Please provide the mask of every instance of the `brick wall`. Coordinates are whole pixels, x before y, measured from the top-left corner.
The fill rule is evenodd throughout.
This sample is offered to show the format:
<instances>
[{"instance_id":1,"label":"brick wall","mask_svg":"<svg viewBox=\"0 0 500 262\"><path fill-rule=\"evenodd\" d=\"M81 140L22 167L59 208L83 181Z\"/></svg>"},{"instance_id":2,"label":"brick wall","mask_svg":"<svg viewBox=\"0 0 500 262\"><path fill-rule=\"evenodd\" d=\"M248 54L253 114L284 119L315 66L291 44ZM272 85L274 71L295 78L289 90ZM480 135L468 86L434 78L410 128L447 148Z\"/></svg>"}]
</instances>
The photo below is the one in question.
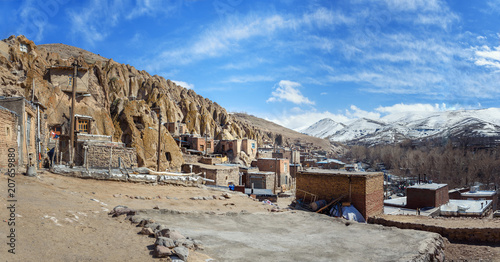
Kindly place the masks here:
<instances>
[{"instance_id":1,"label":"brick wall","mask_svg":"<svg viewBox=\"0 0 500 262\"><path fill-rule=\"evenodd\" d=\"M246 174L245 178L245 182L244 182L247 188L251 188L252 184L252 180L258 180L262 181L262 187L258 187L257 185L254 185L254 188L273 189L275 184L275 178L274 173L264 173L254 172L250 172Z\"/></svg>"},{"instance_id":2,"label":"brick wall","mask_svg":"<svg viewBox=\"0 0 500 262\"><path fill-rule=\"evenodd\" d=\"M282 185L289 181L290 177L290 167L289 160L285 159L281 159L263 158L259 158L261 159L257 159L257 163L256 164L260 171L277 172L278 176L278 185ZM275 166L278 165L278 168Z\"/></svg>"},{"instance_id":3,"label":"brick wall","mask_svg":"<svg viewBox=\"0 0 500 262\"><path fill-rule=\"evenodd\" d=\"M19 155L17 141L17 115L9 110L4 109L0 108L0 167L2 170L2 174L7 170L8 164L8 158L9 148L14 148L16 156ZM16 165L17 167L18 158L16 157Z\"/></svg>"},{"instance_id":4,"label":"brick wall","mask_svg":"<svg viewBox=\"0 0 500 262\"><path fill-rule=\"evenodd\" d=\"M361 175L361 173L355 173L349 174L349 172L342 173L328 172L301 171L297 173L296 184L297 191L296 198L303 198L304 196L300 190L308 192L317 195L319 199L330 201L343 195L345 195L344 201L349 201L349 194L351 202L365 218L383 213L383 173L366 173Z\"/></svg>"},{"instance_id":5,"label":"brick wall","mask_svg":"<svg viewBox=\"0 0 500 262\"><path fill-rule=\"evenodd\" d=\"M428 207L438 207L449 202L448 186L447 185L437 189L414 188L412 187L407 188L407 203L406 207L412 209Z\"/></svg>"}]
</instances>

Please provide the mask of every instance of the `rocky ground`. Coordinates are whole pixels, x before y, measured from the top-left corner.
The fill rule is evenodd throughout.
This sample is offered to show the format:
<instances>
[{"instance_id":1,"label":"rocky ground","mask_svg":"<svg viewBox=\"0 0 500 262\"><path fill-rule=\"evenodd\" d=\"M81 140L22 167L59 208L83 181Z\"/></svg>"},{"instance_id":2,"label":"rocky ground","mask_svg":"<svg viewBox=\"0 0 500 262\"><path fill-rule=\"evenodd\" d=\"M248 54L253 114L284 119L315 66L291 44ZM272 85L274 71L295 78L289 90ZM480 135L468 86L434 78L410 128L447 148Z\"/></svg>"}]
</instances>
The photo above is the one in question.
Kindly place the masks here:
<instances>
[{"instance_id":1,"label":"rocky ground","mask_svg":"<svg viewBox=\"0 0 500 262\"><path fill-rule=\"evenodd\" d=\"M117 205L125 205L134 209L145 210L138 215L151 217L184 235L203 242L204 249L190 252L188 261L209 261L213 259L220 261L369 261L405 261L421 254L431 240L436 241L436 235L425 232L381 227L376 225L352 224L324 216L300 212L269 212L274 207L238 194L231 194L230 198L222 197L224 192L203 188L192 188L177 186L158 186L120 182L87 180L56 175L44 171L34 178L19 175L15 177L16 199L15 235L16 243L15 255L8 253L9 246L2 244L0 250L2 260L13 261L162 261L153 257L155 238L137 234L142 230L121 216L114 218L107 214ZM456 259L475 259L478 252L495 251L494 247L475 246L464 244L448 244L445 251L447 256ZM1 219L0 235L9 236L7 191L8 183L6 175L1 175L0 182ZM157 215L164 209L181 211ZM291 199L281 199L279 204L284 207Z\"/></svg>"}]
</instances>

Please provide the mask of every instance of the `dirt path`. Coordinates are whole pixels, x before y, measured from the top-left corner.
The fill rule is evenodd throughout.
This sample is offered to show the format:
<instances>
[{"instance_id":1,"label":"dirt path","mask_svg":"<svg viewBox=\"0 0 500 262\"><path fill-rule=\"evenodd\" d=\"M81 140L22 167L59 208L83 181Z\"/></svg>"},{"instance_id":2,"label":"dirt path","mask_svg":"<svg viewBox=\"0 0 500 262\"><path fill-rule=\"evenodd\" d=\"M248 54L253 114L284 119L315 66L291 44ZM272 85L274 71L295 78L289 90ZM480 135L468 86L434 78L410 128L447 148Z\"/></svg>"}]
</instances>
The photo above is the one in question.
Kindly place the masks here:
<instances>
[{"instance_id":1,"label":"dirt path","mask_svg":"<svg viewBox=\"0 0 500 262\"><path fill-rule=\"evenodd\" d=\"M126 205L132 208L152 208L156 206L180 210L211 210L223 212L246 210L250 212L267 212L269 207L245 197L238 196L225 200L190 200L190 196L204 196L221 195L221 192L204 189L173 186L155 186L140 184L106 181L86 180L61 176L46 172L34 178L27 177L20 175L16 176L16 245L15 254L8 253L9 248L3 241L0 250L1 258L10 261L154 261L148 248L154 240L136 233L140 231L128 222L109 217L107 212L117 205ZM8 225L9 212L7 208L7 176L0 175L0 201L2 205L0 213L0 236L7 236L10 229ZM125 195L141 197L145 199L131 199Z\"/></svg>"}]
</instances>

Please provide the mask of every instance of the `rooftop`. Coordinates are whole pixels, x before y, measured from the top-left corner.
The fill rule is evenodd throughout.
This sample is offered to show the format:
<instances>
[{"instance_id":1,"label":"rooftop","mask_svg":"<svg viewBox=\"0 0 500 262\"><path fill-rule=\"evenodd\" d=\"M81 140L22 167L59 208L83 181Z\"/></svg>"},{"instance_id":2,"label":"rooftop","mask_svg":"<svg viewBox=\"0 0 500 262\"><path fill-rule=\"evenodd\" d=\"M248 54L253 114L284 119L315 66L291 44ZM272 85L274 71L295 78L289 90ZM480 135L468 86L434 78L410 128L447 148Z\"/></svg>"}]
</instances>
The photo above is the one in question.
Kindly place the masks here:
<instances>
[{"instance_id":1,"label":"rooftop","mask_svg":"<svg viewBox=\"0 0 500 262\"><path fill-rule=\"evenodd\" d=\"M444 187L448 185L447 184L443 184L431 183L429 184L418 184L411 186L407 187L410 188L425 189L436 190Z\"/></svg>"},{"instance_id":2,"label":"rooftop","mask_svg":"<svg viewBox=\"0 0 500 262\"><path fill-rule=\"evenodd\" d=\"M448 203L440 207L441 215L480 215L487 210L492 203L492 200L460 200L450 199Z\"/></svg>"},{"instance_id":3,"label":"rooftop","mask_svg":"<svg viewBox=\"0 0 500 262\"><path fill-rule=\"evenodd\" d=\"M321 169L311 168L304 171L300 171L299 174L318 175L345 175L366 176L370 176L383 175L383 173L381 172L358 172L350 171L335 169Z\"/></svg>"},{"instance_id":4,"label":"rooftop","mask_svg":"<svg viewBox=\"0 0 500 262\"><path fill-rule=\"evenodd\" d=\"M471 191L467 192L461 193L462 196L477 197L481 197L492 196L496 195L496 191L480 191L470 192Z\"/></svg>"}]
</instances>

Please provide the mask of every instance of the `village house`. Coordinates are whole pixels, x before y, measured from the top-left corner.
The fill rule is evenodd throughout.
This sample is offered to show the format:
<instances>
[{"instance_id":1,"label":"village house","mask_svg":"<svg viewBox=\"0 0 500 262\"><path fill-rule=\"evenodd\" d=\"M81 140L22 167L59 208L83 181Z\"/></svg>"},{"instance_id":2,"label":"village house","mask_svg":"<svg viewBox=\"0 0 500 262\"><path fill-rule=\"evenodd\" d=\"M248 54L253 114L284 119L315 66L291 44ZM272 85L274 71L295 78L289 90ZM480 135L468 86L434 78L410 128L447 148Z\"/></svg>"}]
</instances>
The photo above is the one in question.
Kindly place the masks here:
<instances>
[{"instance_id":1,"label":"village house","mask_svg":"<svg viewBox=\"0 0 500 262\"><path fill-rule=\"evenodd\" d=\"M59 65L48 68L49 81L55 88L59 88L65 92L72 92L74 68L73 66L64 66ZM78 72L77 77L77 83L76 81L77 86L76 93L79 94L83 94L88 93L89 79L88 68L82 67L78 67L77 72Z\"/></svg>"},{"instance_id":2,"label":"village house","mask_svg":"<svg viewBox=\"0 0 500 262\"><path fill-rule=\"evenodd\" d=\"M75 164L78 166L97 168L116 168L123 167L130 168L137 167L137 160L136 149L132 147L125 147L124 143L118 142L112 142L112 137L104 135L94 135L83 133L78 133L76 137Z\"/></svg>"},{"instance_id":3,"label":"village house","mask_svg":"<svg viewBox=\"0 0 500 262\"><path fill-rule=\"evenodd\" d=\"M480 190L475 186L474 186L469 189L461 190L450 190L449 193L449 197L450 199L461 200L491 200L492 202L492 207L493 211L497 210L498 208L498 196L497 192L493 190L489 191L485 190Z\"/></svg>"},{"instance_id":4,"label":"village house","mask_svg":"<svg viewBox=\"0 0 500 262\"><path fill-rule=\"evenodd\" d=\"M252 188L252 184L254 189L269 189L274 190L276 181L274 172L262 171L249 169L243 176L244 178L244 182L243 182L246 188Z\"/></svg>"},{"instance_id":5,"label":"village house","mask_svg":"<svg viewBox=\"0 0 500 262\"><path fill-rule=\"evenodd\" d=\"M252 161L252 166L256 166L261 171L275 172L277 175L277 186L281 186L284 185L289 186L290 182L290 165L289 160L285 159L269 158L260 158L253 162Z\"/></svg>"},{"instance_id":6,"label":"village house","mask_svg":"<svg viewBox=\"0 0 500 262\"><path fill-rule=\"evenodd\" d=\"M418 184L410 186L406 189L407 195L407 201L406 208L415 209L419 208L432 207L438 207L449 202L448 188L447 184L426 183L422 184Z\"/></svg>"},{"instance_id":7,"label":"village house","mask_svg":"<svg viewBox=\"0 0 500 262\"><path fill-rule=\"evenodd\" d=\"M215 182L207 181L206 184L208 185L227 186L231 184L235 185L239 185L240 176L239 173L239 169L237 166L223 165L209 165L198 163L193 163L189 164L184 164L182 167L182 173L192 173L199 174L204 177L208 179L213 180Z\"/></svg>"},{"instance_id":8,"label":"village house","mask_svg":"<svg viewBox=\"0 0 500 262\"><path fill-rule=\"evenodd\" d=\"M333 159L327 159L322 161L316 162L316 164L318 168L327 169L343 169L346 164L343 162L339 160Z\"/></svg>"},{"instance_id":9,"label":"village house","mask_svg":"<svg viewBox=\"0 0 500 262\"><path fill-rule=\"evenodd\" d=\"M35 162L39 157L36 151L40 152L42 145L37 143L40 139L44 130L42 127L44 124L37 120L42 120L37 117L37 109L38 111L38 116L43 108L37 107L23 97L0 97L0 106L11 111L16 113L18 115L17 120L17 128L11 131L17 133L18 144L16 148L16 154L18 157L19 165L24 166L30 164L30 159L32 160L31 164L35 164ZM40 131L40 136L37 142L37 132Z\"/></svg>"},{"instance_id":10,"label":"village house","mask_svg":"<svg viewBox=\"0 0 500 262\"><path fill-rule=\"evenodd\" d=\"M214 140L213 138L205 137L193 136L189 136L188 139L189 147L190 149L198 151L205 155L208 154L212 154L214 151Z\"/></svg>"},{"instance_id":11,"label":"village house","mask_svg":"<svg viewBox=\"0 0 500 262\"><path fill-rule=\"evenodd\" d=\"M276 152L273 152L271 157L274 158L283 158L288 159L290 163L295 164L299 164L300 162L300 152L297 150L287 148L281 149L277 149Z\"/></svg>"},{"instance_id":12,"label":"village house","mask_svg":"<svg viewBox=\"0 0 500 262\"><path fill-rule=\"evenodd\" d=\"M165 126L172 136L180 136L180 135L188 133L187 127L185 123L182 123L179 121L175 122L169 122L164 124Z\"/></svg>"},{"instance_id":13,"label":"village house","mask_svg":"<svg viewBox=\"0 0 500 262\"><path fill-rule=\"evenodd\" d=\"M9 150L14 148L16 157L18 154L18 119L19 115L12 111L6 108L0 106L0 168L1 172L0 173L4 174L7 170L9 162L8 159L9 159L8 154L12 152ZM18 160L16 158L14 163L17 167Z\"/></svg>"},{"instance_id":14,"label":"village house","mask_svg":"<svg viewBox=\"0 0 500 262\"><path fill-rule=\"evenodd\" d=\"M382 172L349 172L342 170L314 169L310 169L297 172L296 185L296 199L307 199L311 200L311 194L315 196L317 200L325 200L329 202L334 199L344 196L343 201L348 201L362 214L365 219L369 217L378 215L383 213L383 184L384 178Z\"/></svg>"},{"instance_id":15,"label":"village house","mask_svg":"<svg viewBox=\"0 0 500 262\"><path fill-rule=\"evenodd\" d=\"M257 156L257 142L254 140L245 138L241 140L241 150L246 153L249 157L253 159L254 158Z\"/></svg>"}]
</instances>

